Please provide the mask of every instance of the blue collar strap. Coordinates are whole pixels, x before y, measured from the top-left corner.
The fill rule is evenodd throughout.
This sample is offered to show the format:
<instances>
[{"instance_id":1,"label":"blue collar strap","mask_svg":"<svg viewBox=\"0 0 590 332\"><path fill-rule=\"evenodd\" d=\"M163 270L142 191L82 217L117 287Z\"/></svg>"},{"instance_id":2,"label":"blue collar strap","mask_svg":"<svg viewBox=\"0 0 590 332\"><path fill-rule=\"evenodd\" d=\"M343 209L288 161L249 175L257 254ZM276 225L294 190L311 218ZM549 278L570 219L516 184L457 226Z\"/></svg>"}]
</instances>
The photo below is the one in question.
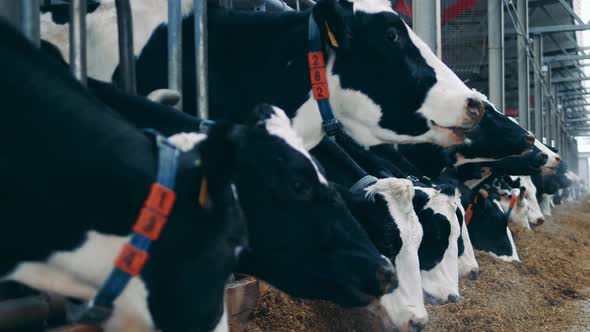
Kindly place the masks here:
<instances>
[{"instance_id":1,"label":"blue collar strap","mask_svg":"<svg viewBox=\"0 0 590 332\"><path fill-rule=\"evenodd\" d=\"M310 76L312 91L320 112L322 119L322 126L326 134L331 137L337 134L340 129L340 125L334 116L329 100L330 95L329 90L326 67L323 50L323 44L321 38L320 30L312 14L310 14L309 23L309 46L308 61L310 72Z\"/></svg>"},{"instance_id":2,"label":"blue collar strap","mask_svg":"<svg viewBox=\"0 0 590 332\"><path fill-rule=\"evenodd\" d=\"M350 189L351 192L360 192L364 191L364 189L371 185L372 185L378 181L379 180L375 177L370 175L366 175L353 185Z\"/></svg>"},{"instance_id":3,"label":"blue collar strap","mask_svg":"<svg viewBox=\"0 0 590 332\"><path fill-rule=\"evenodd\" d=\"M133 228L133 232L129 241L124 245L115 261L115 266L106 280L101 287L93 300L82 304L67 303L67 313L69 321L90 325L101 324L109 318L113 309L113 303L124 290L131 278L140 274L148 258L148 251L151 243L157 240L167 221L169 215L174 205L176 196L174 190L178 165L179 151L164 137L152 130L148 130L156 139L159 154L157 180L153 185Z\"/></svg>"}]
</instances>

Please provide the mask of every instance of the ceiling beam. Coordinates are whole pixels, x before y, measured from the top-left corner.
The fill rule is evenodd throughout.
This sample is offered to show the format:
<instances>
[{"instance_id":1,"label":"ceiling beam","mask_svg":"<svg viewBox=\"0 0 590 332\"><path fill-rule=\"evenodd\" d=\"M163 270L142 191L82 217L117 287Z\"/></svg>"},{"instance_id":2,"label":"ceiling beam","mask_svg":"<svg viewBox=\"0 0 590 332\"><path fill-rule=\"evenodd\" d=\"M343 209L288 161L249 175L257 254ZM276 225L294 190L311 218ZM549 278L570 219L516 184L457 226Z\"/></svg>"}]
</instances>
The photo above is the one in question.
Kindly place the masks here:
<instances>
[{"instance_id":1,"label":"ceiling beam","mask_svg":"<svg viewBox=\"0 0 590 332\"><path fill-rule=\"evenodd\" d=\"M590 55L589 55L583 54L585 55L561 55L546 57L544 57L544 63L549 63L557 61L570 61L585 60L590 59Z\"/></svg>"},{"instance_id":2,"label":"ceiling beam","mask_svg":"<svg viewBox=\"0 0 590 332\"><path fill-rule=\"evenodd\" d=\"M558 25L548 26L530 27L528 33L533 34L556 33L590 30L590 24L571 24L567 25Z\"/></svg>"}]
</instances>

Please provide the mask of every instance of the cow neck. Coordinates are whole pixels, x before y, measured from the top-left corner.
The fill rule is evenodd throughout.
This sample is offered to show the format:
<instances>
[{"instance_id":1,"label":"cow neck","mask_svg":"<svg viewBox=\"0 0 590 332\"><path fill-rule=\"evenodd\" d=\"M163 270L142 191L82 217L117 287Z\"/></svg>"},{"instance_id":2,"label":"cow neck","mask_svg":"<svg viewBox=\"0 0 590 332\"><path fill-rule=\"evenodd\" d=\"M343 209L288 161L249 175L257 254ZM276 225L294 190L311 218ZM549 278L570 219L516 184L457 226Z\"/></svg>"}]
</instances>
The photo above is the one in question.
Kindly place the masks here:
<instances>
[{"instance_id":1,"label":"cow neck","mask_svg":"<svg viewBox=\"0 0 590 332\"><path fill-rule=\"evenodd\" d=\"M179 151L160 134L153 132L158 148L158 156L157 177L151 187L148 195L132 229L133 233L128 241L120 251L110 274L98 290L93 300L79 307L70 304L68 313L70 320L84 324L94 325L103 323L112 315L113 304L125 289L131 278L139 276L149 257L148 251L153 241L157 241L166 224L176 201L176 194L174 190L178 166ZM206 197L198 201L203 207L206 202Z\"/></svg>"},{"instance_id":2,"label":"cow neck","mask_svg":"<svg viewBox=\"0 0 590 332\"><path fill-rule=\"evenodd\" d=\"M358 191L363 189L377 180L372 177L353 160L344 149L343 149L336 143L326 137L310 151L325 169L330 181L334 182L353 190Z\"/></svg>"}]
</instances>

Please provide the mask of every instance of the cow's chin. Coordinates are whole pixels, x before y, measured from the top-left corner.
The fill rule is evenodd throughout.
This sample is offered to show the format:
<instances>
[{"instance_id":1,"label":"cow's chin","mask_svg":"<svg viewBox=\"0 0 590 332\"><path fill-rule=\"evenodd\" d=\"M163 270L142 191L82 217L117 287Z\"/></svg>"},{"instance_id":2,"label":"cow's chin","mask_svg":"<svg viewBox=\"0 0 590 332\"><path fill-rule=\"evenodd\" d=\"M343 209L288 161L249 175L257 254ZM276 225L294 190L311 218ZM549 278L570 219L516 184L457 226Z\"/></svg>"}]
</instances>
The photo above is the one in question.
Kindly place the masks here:
<instances>
[{"instance_id":1,"label":"cow's chin","mask_svg":"<svg viewBox=\"0 0 590 332\"><path fill-rule=\"evenodd\" d=\"M431 133L432 143L443 147L447 147L460 144L465 143L466 139L465 133L463 130L459 130L452 128L443 127L435 125L430 129Z\"/></svg>"},{"instance_id":2,"label":"cow's chin","mask_svg":"<svg viewBox=\"0 0 590 332\"><path fill-rule=\"evenodd\" d=\"M549 167L542 167L542 175L545 176L549 176L555 174L555 170L553 168Z\"/></svg>"}]
</instances>

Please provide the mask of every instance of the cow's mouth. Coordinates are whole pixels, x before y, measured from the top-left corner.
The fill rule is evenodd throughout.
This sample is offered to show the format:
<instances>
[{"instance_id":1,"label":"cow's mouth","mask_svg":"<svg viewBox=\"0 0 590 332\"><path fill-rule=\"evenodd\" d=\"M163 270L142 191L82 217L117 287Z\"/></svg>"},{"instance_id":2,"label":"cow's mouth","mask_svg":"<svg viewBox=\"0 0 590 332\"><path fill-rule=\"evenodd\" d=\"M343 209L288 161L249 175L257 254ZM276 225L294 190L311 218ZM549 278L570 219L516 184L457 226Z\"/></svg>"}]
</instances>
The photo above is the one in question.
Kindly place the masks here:
<instances>
[{"instance_id":1,"label":"cow's mouth","mask_svg":"<svg viewBox=\"0 0 590 332\"><path fill-rule=\"evenodd\" d=\"M433 127L437 127L443 130L448 131L455 135L456 137L464 139L466 135L466 133L474 129L475 126L464 127L458 126L449 126L447 127L439 125L433 120L431 120L431 123Z\"/></svg>"}]
</instances>

